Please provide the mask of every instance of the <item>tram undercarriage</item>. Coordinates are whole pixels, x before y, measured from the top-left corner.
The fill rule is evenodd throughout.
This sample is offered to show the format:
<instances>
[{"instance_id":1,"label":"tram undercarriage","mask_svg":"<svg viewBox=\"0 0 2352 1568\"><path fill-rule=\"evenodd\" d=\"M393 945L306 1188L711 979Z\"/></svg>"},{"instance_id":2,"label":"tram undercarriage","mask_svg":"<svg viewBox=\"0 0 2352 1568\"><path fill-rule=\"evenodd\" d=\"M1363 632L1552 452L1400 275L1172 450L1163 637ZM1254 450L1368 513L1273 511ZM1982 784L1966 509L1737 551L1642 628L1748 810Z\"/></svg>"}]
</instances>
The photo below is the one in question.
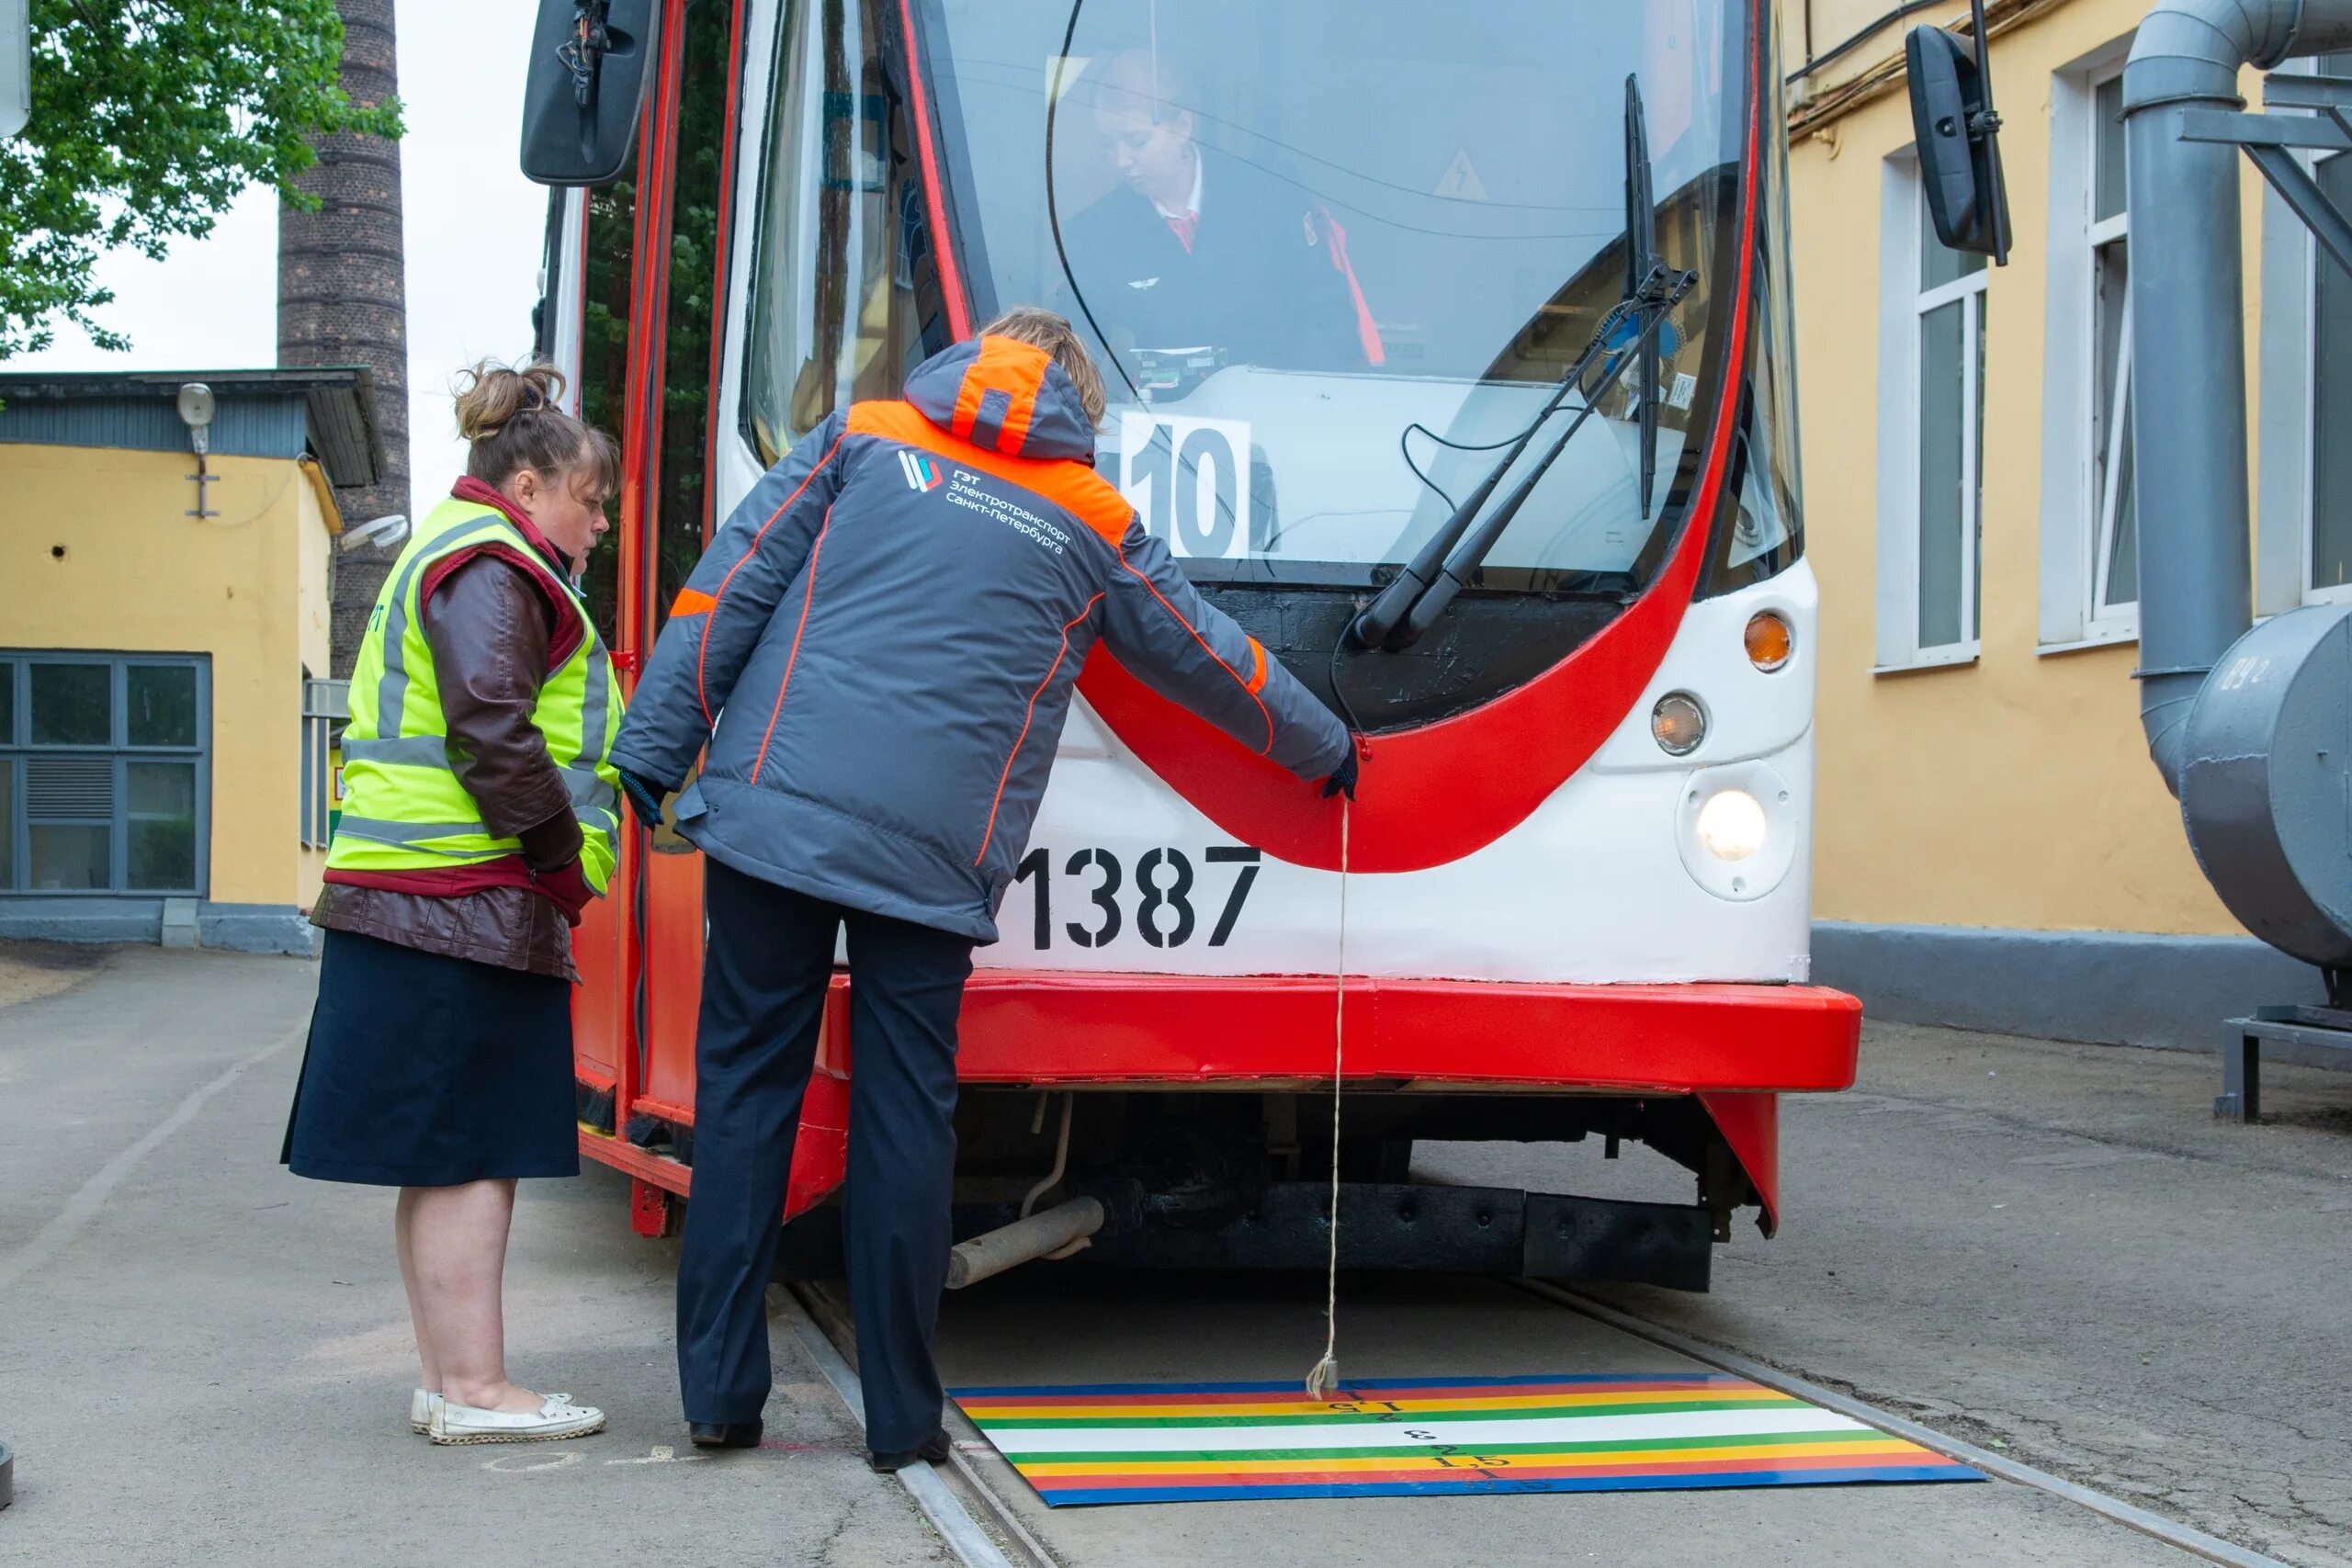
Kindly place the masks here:
<instances>
[{"instance_id":1,"label":"tram undercarriage","mask_svg":"<svg viewBox=\"0 0 2352 1568\"><path fill-rule=\"evenodd\" d=\"M1696 1098L1420 1092L1362 1084L1347 1093L1338 1161L1340 1268L1632 1282L1694 1292L1707 1289L1713 1243L1729 1239L1736 1211L1761 1201L1733 1149ZM957 1118L959 1157L955 1230L960 1237L991 1233L1043 1209L1086 1198L1101 1204L1102 1221L1069 1256L1097 1264L1151 1269L1269 1270L1323 1269L1330 1254L1330 1092L1304 1087L1208 1092L976 1090L966 1093ZM1622 1143L1645 1143L1692 1172L1697 1195L1692 1202L1645 1201L1415 1181L1409 1169L1416 1142L1581 1143L1596 1137L1614 1159ZM840 1207L827 1202L788 1223L779 1269L793 1278L831 1278L841 1273ZM691 1170L692 1129L644 1116L628 1128L630 1141Z\"/></svg>"}]
</instances>

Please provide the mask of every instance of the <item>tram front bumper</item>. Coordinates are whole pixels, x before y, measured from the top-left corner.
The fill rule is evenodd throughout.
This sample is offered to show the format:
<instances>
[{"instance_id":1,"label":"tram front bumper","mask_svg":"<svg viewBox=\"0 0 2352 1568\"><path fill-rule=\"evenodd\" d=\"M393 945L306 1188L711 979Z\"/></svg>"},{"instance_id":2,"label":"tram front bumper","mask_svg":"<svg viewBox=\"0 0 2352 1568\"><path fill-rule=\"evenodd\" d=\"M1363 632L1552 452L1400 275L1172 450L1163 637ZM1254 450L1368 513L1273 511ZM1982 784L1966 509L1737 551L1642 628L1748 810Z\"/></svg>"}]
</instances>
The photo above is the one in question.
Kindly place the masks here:
<instances>
[{"instance_id":1,"label":"tram front bumper","mask_svg":"<svg viewBox=\"0 0 2352 1568\"><path fill-rule=\"evenodd\" d=\"M1350 977L1341 1010L1329 976L1225 976L979 970L968 984L960 1028L958 1075L967 1083L1069 1088L1134 1086L1235 1087L1329 1081L1333 1074L1336 1016L1344 1017L1344 1077L1401 1088L1476 1087L1580 1091L1702 1094L1837 1091L1853 1083L1861 1010L1856 998L1822 987L1770 984L1569 985Z\"/></svg>"}]
</instances>

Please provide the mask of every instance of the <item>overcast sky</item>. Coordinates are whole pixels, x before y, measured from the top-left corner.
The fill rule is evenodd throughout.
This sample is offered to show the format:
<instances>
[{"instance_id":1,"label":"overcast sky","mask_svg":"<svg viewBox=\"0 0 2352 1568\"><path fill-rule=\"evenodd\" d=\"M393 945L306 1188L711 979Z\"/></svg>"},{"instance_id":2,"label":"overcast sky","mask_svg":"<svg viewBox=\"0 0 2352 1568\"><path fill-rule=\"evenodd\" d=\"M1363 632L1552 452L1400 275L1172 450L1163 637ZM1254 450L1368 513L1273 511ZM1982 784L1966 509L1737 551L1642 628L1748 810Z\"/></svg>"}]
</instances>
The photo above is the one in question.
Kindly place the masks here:
<instances>
[{"instance_id":1,"label":"overcast sky","mask_svg":"<svg viewBox=\"0 0 2352 1568\"><path fill-rule=\"evenodd\" d=\"M535 6L517 0L398 0L399 69L408 131L402 146L413 507L422 513L462 472L464 447L455 435L448 383L456 370L481 357L517 358L531 349L529 313L536 297L548 192L524 180L517 167L521 90ZM98 276L119 298L101 319L133 340L126 354L104 354L71 327L61 327L50 351L8 361L7 369L221 369L268 367L275 363L277 204L273 193L247 191L204 242L182 242L162 264L124 253L103 259Z\"/></svg>"}]
</instances>

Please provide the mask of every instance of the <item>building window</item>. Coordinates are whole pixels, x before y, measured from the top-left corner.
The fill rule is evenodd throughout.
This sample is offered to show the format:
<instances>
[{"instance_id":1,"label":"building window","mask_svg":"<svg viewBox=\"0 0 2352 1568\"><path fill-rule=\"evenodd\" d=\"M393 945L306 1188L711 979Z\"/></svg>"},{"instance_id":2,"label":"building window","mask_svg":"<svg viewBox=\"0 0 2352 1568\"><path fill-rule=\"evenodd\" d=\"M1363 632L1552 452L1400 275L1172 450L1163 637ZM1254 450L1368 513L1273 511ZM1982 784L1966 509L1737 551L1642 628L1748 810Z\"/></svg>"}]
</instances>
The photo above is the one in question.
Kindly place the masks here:
<instances>
[{"instance_id":1,"label":"building window","mask_svg":"<svg viewBox=\"0 0 2352 1568\"><path fill-rule=\"evenodd\" d=\"M201 894L206 886L209 714L208 662L203 659L0 651L0 892L51 894Z\"/></svg>"},{"instance_id":2,"label":"building window","mask_svg":"<svg viewBox=\"0 0 2352 1568\"><path fill-rule=\"evenodd\" d=\"M2352 280L2305 231L2301 235L2310 278L2309 454L2302 551L2306 601L2352 601ZM2352 158L2331 153L2315 161L2313 177L2339 210L2352 210Z\"/></svg>"},{"instance_id":3,"label":"building window","mask_svg":"<svg viewBox=\"0 0 2352 1568\"><path fill-rule=\"evenodd\" d=\"M2305 226L2267 186L2263 195L2260 352L2259 465L2256 602L2257 614L2277 614L2306 603L2352 602L2352 279L2317 244ZM2302 153L2319 185L2339 207L2352 206L2352 157ZM2352 54L2285 62L2283 71L2352 78ZM2269 308L2272 300L2289 301L2285 309Z\"/></svg>"},{"instance_id":4,"label":"building window","mask_svg":"<svg viewBox=\"0 0 2352 1568\"><path fill-rule=\"evenodd\" d=\"M2091 318L2092 389L2087 450L2090 461L2089 515L2093 522L2087 562L2086 627L2090 637L2136 635L2137 561L2129 400L2132 346L2129 317L2128 210L2125 198L2120 75L2098 83L2093 92L2091 201L2087 231L2093 306Z\"/></svg>"},{"instance_id":5,"label":"building window","mask_svg":"<svg viewBox=\"0 0 2352 1568\"><path fill-rule=\"evenodd\" d=\"M2121 69L2132 40L2127 35L2053 73L2050 91L2051 149L2040 543L2039 641L2044 652L2129 641L2137 637L2137 536L2130 418L2132 347L2129 321L2130 280Z\"/></svg>"},{"instance_id":6,"label":"building window","mask_svg":"<svg viewBox=\"0 0 2352 1568\"><path fill-rule=\"evenodd\" d=\"M1906 155L1888 162L1883 237L1882 366L1878 626L1879 663L1894 669L1974 659L1979 642L1978 576L1981 555L1983 380L1986 323L1985 258L1954 252L1937 240L1921 195L1916 161Z\"/></svg>"},{"instance_id":7,"label":"building window","mask_svg":"<svg viewBox=\"0 0 2352 1568\"><path fill-rule=\"evenodd\" d=\"M330 846L334 799L333 750L348 718L348 681L317 679L304 667L302 673L300 801L300 841L305 846L323 850Z\"/></svg>"}]
</instances>

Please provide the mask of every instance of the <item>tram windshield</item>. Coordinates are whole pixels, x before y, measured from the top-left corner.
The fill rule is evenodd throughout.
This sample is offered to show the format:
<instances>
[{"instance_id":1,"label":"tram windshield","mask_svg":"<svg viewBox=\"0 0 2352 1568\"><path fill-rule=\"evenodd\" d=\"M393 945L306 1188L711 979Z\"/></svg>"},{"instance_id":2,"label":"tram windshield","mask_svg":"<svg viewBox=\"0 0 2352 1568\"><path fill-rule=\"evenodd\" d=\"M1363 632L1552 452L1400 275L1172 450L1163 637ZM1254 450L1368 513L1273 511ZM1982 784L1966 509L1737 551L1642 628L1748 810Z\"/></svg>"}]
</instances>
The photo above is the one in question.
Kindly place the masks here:
<instances>
[{"instance_id":1,"label":"tram windshield","mask_svg":"<svg viewBox=\"0 0 2352 1568\"><path fill-rule=\"evenodd\" d=\"M1653 0L1633 6L1505 0L1447 7L1404 0L933 0L930 64L960 242L982 308L1035 301L1061 310L1091 333L1114 397L1098 462L1197 578L1238 581L1370 584L1427 540L1544 409L1574 363L1627 293L1627 77L1640 86L1658 262L1698 274L1697 285L1657 330L1657 379L1585 378L1598 405L1484 560L1487 587L1622 589L1639 584L1700 444L1721 347L1714 301L1730 299L1745 115L1745 7L1733 0ZM1520 460L1531 468L1584 406L1570 393ZM1657 412L1653 463L1645 464L1638 407L1646 391Z\"/></svg>"}]
</instances>

